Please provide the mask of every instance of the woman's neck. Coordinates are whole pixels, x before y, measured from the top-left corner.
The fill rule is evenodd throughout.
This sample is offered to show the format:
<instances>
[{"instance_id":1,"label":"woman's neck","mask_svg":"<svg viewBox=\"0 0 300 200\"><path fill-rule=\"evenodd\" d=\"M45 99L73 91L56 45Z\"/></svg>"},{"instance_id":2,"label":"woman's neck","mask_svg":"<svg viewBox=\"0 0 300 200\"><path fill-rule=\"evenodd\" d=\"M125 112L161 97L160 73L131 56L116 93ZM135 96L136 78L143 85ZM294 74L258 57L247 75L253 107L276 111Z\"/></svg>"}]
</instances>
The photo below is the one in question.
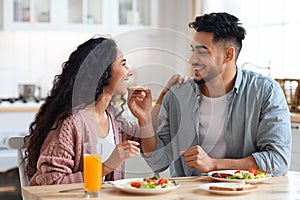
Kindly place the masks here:
<instances>
[{"instance_id":1,"label":"woman's neck","mask_svg":"<svg viewBox=\"0 0 300 200\"><path fill-rule=\"evenodd\" d=\"M109 125L109 118L107 112L106 114L107 107L108 107L112 97L112 95L106 94L101 94L96 102L88 108L87 109L87 110L90 114L94 123L97 127L96 129L98 129L97 133L98 137L103 138L107 136L110 128Z\"/></svg>"},{"instance_id":2,"label":"woman's neck","mask_svg":"<svg viewBox=\"0 0 300 200\"><path fill-rule=\"evenodd\" d=\"M95 103L95 110L99 115L103 115L104 114L106 110L109 105L112 98L112 95L110 94L103 94L101 95L100 95L98 99Z\"/></svg>"}]
</instances>

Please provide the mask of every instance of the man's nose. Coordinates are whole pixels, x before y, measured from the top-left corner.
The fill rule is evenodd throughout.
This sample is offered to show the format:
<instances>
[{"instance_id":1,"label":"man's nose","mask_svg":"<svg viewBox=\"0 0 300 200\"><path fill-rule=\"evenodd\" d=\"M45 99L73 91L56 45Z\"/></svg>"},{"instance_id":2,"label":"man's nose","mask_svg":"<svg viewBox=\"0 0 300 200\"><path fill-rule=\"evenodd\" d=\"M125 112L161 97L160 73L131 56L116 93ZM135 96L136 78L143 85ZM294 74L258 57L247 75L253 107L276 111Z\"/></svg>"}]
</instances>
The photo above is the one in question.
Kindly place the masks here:
<instances>
[{"instance_id":1,"label":"man's nose","mask_svg":"<svg viewBox=\"0 0 300 200\"><path fill-rule=\"evenodd\" d=\"M192 54L189 60L189 64L192 65L192 64L197 62L197 60L195 54L196 53L192 53Z\"/></svg>"}]
</instances>

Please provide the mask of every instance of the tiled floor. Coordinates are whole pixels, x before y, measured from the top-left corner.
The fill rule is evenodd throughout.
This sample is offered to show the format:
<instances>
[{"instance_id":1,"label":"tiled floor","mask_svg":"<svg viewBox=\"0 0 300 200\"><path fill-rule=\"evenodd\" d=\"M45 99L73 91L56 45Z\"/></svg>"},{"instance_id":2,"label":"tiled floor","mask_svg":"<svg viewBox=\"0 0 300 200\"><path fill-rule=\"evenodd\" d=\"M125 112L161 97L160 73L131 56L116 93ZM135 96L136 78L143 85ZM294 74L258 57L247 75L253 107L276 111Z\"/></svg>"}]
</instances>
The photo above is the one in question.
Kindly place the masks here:
<instances>
[{"instance_id":1,"label":"tiled floor","mask_svg":"<svg viewBox=\"0 0 300 200\"><path fill-rule=\"evenodd\" d=\"M0 200L20 200L22 199L21 194L21 192L19 180L18 169L13 169L3 173L0 173Z\"/></svg>"}]
</instances>

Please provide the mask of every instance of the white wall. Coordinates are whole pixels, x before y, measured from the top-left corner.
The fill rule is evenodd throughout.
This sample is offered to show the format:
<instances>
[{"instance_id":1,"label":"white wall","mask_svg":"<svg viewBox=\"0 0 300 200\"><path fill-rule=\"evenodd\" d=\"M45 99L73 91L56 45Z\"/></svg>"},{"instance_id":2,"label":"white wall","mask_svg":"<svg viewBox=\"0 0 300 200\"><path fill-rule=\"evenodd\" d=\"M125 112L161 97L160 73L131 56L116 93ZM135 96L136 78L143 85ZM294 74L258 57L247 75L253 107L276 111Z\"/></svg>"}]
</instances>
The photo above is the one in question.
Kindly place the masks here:
<instances>
[{"instance_id":1,"label":"white wall","mask_svg":"<svg viewBox=\"0 0 300 200\"><path fill-rule=\"evenodd\" d=\"M0 72L1 76L0 81L0 97L18 97L17 84L20 83L32 83L41 85L43 95L45 95L50 87L51 87L54 76L59 73L63 62L67 60L71 52L81 43L93 36L91 33L67 32L24 31L23 31L0 31Z\"/></svg>"},{"instance_id":2,"label":"white wall","mask_svg":"<svg viewBox=\"0 0 300 200\"><path fill-rule=\"evenodd\" d=\"M203 12L207 13L212 12L228 12L238 17L243 25L246 29L247 33L245 40L243 42L243 48L239 57L238 65L242 65L246 62L249 62L260 67L271 67L270 76L274 78L300 78L300 70L298 64L298 47L300 44L300 40L299 36L300 32L300 24L299 9L300 1L296 0L243 0L196 0L202 3L203 7ZM266 70L261 70L247 64L247 68L267 75Z\"/></svg>"},{"instance_id":3,"label":"white wall","mask_svg":"<svg viewBox=\"0 0 300 200\"><path fill-rule=\"evenodd\" d=\"M153 2L157 4L157 10L152 11L158 16L152 17L153 23L157 26L150 31L141 30L130 32L126 31L116 34L110 33L124 51L124 55L128 57L128 61L135 73L132 84L141 84L149 86L153 91L154 98L156 97L163 86L172 74L177 73L184 75L189 73L188 65L190 38L190 30L187 24L193 19L192 14L192 0L187 1L177 0L166 0L162 1L154 0ZM94 32L74 32L52 31L0 31L0 98L18 96L17 83L32 83L42 85L42 95L45 96L51 87L54 76L60 72L61 64L68 59L71 52L80 44L94 35ZM158 28L165 28L161 30Z\"/></svg>"}]
</instances>

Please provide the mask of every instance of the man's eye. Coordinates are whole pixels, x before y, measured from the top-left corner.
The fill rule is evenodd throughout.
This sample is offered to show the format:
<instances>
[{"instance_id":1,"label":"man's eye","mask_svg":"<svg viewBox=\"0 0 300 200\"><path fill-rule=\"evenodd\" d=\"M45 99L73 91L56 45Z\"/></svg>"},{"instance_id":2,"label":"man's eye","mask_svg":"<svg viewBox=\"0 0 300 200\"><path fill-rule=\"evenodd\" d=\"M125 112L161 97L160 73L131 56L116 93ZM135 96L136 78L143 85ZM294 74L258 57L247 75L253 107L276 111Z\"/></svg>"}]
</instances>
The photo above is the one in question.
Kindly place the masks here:
<instances>
[{"instance_id":1,"label":"man's eye","mask_svg":"<svg viewBox=\"0 0 300 200\"><path fill-rule=\"evenodd\" d=\"M200 51L199 49L198 54L201 54L202 55L207 53L207 51L201 50Z\"/></svg>"}]
</instances>

